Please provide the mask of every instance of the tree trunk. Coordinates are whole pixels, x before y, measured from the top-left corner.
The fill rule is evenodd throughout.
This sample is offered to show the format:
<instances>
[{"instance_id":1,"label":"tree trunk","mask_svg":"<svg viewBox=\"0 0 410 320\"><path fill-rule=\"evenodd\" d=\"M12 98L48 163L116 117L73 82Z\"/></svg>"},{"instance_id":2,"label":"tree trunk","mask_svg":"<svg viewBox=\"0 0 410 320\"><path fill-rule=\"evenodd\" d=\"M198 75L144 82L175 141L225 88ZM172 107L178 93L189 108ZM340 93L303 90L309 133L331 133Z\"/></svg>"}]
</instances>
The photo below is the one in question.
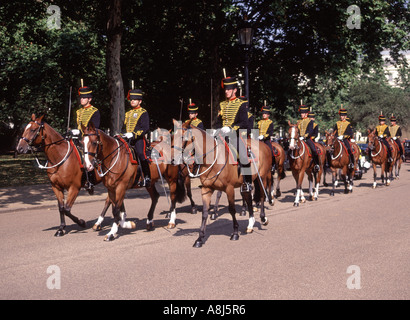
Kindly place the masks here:
<instances>
[{"instance_id":1,"label":"tree trunk","mask_svg":"<svg viewBox=\"0 0 410 320\"><path fill-rule=\"evenodd\" d=\"M111 121L110 126L112 134L120 133L121 131L125 115L124 102L124 90L121 72L120 56L121 54L121 39L122 35L121 22L121 6L122 0L111 0L108 10L109 10L109 15L107 23L107 57L106 61L107 65L107 76L110 99Z\"/></svg>"}]
</instances>

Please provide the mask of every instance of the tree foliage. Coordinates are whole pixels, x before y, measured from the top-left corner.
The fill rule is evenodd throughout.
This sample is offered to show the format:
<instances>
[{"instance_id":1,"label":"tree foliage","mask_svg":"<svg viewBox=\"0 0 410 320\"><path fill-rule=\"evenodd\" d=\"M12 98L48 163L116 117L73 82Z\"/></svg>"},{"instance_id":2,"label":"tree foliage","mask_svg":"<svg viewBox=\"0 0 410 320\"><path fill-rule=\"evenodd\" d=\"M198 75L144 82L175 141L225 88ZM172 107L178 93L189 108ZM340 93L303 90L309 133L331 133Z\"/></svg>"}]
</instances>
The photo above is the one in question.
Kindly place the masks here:
<instances>
[{"instance_id":1,"label":"tree foliage","mask_svg":"<svg viewBox=\"0 0 410 320\"><path fill-rule=\"evenodd\" d=\"M224 67L229 76L243 74L243 52L237 43L237 29L246 14L256 31L249 68L250 72L250 108L256 114L265 100L274 110L273 117L277 126L297 117L297 109L301 99L315 110L323 128L331 125L340 103L349 104L360 112L365 104L369 114L356 113L359 119L378 115L382 103L387 114L393 112L394 106L399 105L408 111L408 68L401 71L404 87L396 89L389 88L380 81L364 83L367 75L380 72L382 65L380 53L385 48L390 49L393 62L401 62L400 50L409 50L410 17L407 1L359 0L355 2L360 11L360 29L348 27L350 0L332 2L321 0L250 0L200 0L121 0L121 50L120 57L124 97L131 86L131 80L145 92L144 105L150 113L152 127L171 127L171 118L179 118L183 100L182 118L186 118L186 107L190 98L200 107L200 116L207 127L211 127L211 117L215 120L217 104L224 97L220 85ZM63 2L18 0L13 2L2 1L0 7L0 135L18 137L23 124L27 122L31 113L46 113L48 121L62 132L66 130L68 109L69 87L73 88L73 114L77 107L76 94L81 79L95 90L93 104L101 110L103 128L113 128L112 114L119 111L109 107L113 92L107 89L112 76L107 72L111 59L107 59L109 8L115 0L72 0ZM61 10L61 29L49 29L47 7L57 4ZM380 92L392 93L397 99L375 103L378 85ZM367 88L369 94L359 88ZM365 125L357 123L357 129ZM126 110L129 104L124 100Z\"/></svg>"}]
</instances>

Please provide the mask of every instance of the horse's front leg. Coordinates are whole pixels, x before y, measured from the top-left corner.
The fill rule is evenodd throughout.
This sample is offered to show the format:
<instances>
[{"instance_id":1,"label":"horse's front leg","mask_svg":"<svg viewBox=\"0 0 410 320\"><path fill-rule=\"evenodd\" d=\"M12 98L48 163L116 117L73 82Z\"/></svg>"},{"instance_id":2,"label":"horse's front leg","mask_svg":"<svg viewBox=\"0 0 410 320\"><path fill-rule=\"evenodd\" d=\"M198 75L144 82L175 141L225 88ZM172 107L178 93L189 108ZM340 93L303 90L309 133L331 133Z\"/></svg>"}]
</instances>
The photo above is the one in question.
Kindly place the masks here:
<instances>
[{"instance_id":1,"label":"horse's front leg","mask_svg":"<svg viewBox=\"0 0 410 320\"><path fill-rule=\"evenodd\" d=\"M100 215L95 223L92 228L95 231L99 231L102 229L101 225L105 217L106 213L109 208L111 204L111 202L109 197L108 195L105 201L104 207Z\"/></svg>"},{"instance_id":2,"label":"horse's front leg","mask_svg":"<svg viewBox=\"0 0 410 320\"><path fill-rule=\"evenodd\" d=\"M346 195L349 191L348 190L348 185L347 176L348 172L347 165L342 168L342 174L341 174L344 185L344 192Z\"/></svg>"},{"instance_id":3,"label":"horse's front leg","mask_svg":"<svg viewBox=\"0 0 410 320\"><path fill-rule=\"evenodd\" d=\"M373 161L372 163L373 171L373 185L372 187L373 189L376 188L377 184L376 177L377 179L377 170L376 165Z\"/></svg>"},{"instance_id":4,"label":"horse's front leg","mask_svg":"<svg viewBox=\"0 0 410 320\"><path fill-rule=\"evenodd\" d=\"M211 214L210 219L212 220L216 220L219 207L219 203L222 195L222 191L218 190L217 193L215 202L212 212L211 210Z\"/></svg>"},{"instance_id":5,"label":"horse's front leg","mask_svg":"<svg viewBox=\"0 0 410 320\"><path fill-rule=\"evenodd\" d=\"M246 204L248 208L249 214L249 220L246 232L248 234L253 232L253 229L255 221L253 210L252 197L251 192L244 192L242 193L241 193L243 201L243 204L247 203ZM229 210L232 216L231 207ZM263 203L262 201L261 210L262 210ZM235 232L235 223L234 225L234 234ZM238 240L236 239L231 239L234 240Z\"/></svg>"},{"instance_id":6,"label":"horse's front leg","mask_svg":"<svg viewBox=\"0 0 410 320\"><path fill-rule=\"evenodd\" d=\"M152 231L154 230L154 226L153 217L156 206L157 203L160 195L159 194L155 187L155 184L151 184L151 188L146 188L150 196L151 200L151 204L147 217L146 226L146 230L148 231ZM176 214L175 209L171 214L170 220L168 225L172 224L172 222L175 226Z\"/></svg>"},{"instance_id":7,"label":"horse's front leg","mask_svg":"<svg viewBox=\"0 0 410 320\"><path fill-rule=\"evenodd\" d=\"M202 216L202 220L198 238L195 242L193 246L193 247L198 248L202 247L205 241L204 240L205 236L206 226L211 199L214 190L213 190L209 188L202 187L202 197L203 205Z\"/></svg>"}]
</instances>

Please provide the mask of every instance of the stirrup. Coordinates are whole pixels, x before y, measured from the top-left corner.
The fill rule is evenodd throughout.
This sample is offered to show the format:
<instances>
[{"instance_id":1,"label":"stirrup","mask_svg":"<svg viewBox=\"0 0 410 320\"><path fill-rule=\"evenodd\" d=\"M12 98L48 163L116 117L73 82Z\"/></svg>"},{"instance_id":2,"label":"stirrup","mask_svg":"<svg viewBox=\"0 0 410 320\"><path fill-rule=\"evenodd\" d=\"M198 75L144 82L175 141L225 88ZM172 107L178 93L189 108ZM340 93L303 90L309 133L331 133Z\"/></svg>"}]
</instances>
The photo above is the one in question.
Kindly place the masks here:
<instances>
[{"instance_id":1,"label":"stirrup","mask_svg":"<svg viewBox=\"0 0 410 320\"><path fill-rule=\"evenodd\" d=\"M138 186L143 187L147 187L148 189L151 185L151 179L148 177L147 177L143 179L138 182Z\"/></svg>"},{"instance_id":2,"label":"stirrup","mask_svg":"<svg viewBox=\"0 0 410 320\"><path fill-rule=\"evenodd\" d=\"M87 181L84 186L85 190L87 190L90 195L93 195L94 193L94 186L91 182Z\"/></svg>"},{"instance_id":3,"label":"stirrup","mask_svg":"<svg viewBox=\"0 0 410 320\"><path fill-rule=\"evenodd\" d=\"M391 157L389 157L388 162L393 162L393 158Z\"/></svg>"},{"instance_id":4,"label":"stirrup","mask_svg":"<svg viewBox=\"0 0 410 320\"><path fill-rule=\"evenodd\" d=\"M250 192L254 189L253 188L252 184L248 182L245 182L241 185L240 192Z\"/></svg>"},{"instance_id":5,"label":"stirrup","mask_svg":"<svg viewBox=\"0 0 410 320\"><path fill-rule=\"evenodd\" d=\"M314 165L313 171L315 172L319 172L320 171L320 167L317 163L316 165Z\"/></svg>"},{"instance_id":6,"label":"stirrup","mask_svg":"<svg viewBox=\"0 0 410 320\"><path fill-rule=\"evenodd\" d=\"M349 163L348 168L349 169L354 169L354 163Z\"/></svg>"}]
</instances>

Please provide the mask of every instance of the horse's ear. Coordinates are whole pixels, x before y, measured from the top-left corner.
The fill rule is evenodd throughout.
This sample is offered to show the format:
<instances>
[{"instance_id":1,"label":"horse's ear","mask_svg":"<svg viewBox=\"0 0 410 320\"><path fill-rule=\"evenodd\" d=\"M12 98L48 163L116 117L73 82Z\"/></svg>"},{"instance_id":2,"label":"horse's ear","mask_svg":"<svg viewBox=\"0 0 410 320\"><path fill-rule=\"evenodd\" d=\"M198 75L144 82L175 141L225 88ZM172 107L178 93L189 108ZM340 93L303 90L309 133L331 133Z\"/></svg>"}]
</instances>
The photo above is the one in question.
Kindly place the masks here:
<instances>
[{"instance_id":1,"label":"horse's ear","mask_svg":"<svg viewBox=\"0 0 410 320\"><path fill-rule=\"evenodd\" d=\"M31 117L31 120L34 121L36 120L36 115L33 113Z\"/></svg>"},{"instance_id":2,"label":"horse's ear","mask_svg":"<svg viewBox=\"0 0 410 320\"><path fill-rule=\"evenodd\" d=\"M376 129L377 128L373 129L373 134L376 134Z\"/></svg>"},{"instance_id":3,"label":"horse's ear","mask_svg":"<svg viewBox=\"0 0 410 320\"><path fill-rule=\"evenodd\" d=\"M178 120L172 119L174 127L176 125L177 125L178 122L176 121Z\"/></svg>"},{"instance_id":4,"label":"horse's ear","mask_svg":"<svg viewBox=\"0 0 410 320\"><path fill-rule=\"evenodd\" d=\"M39 121L40 123L44 121L43 120L45 116L45 114L44 114L39 117Z\"/></svg>"},{"instance_id":5,"label":"horse's ear","mask_svg":"<svg viewBox=\"0 0 410 320\"><path fill-rule=\"evenodd\" d=\"M371 131L369 127L367 130L368 135L369 134L370 134Z\"/></svg>"},{"instance_id":6,"label":"horse's ear","mask_svg":"<svg viewBox=\"0 0 410 320\"><path fill-rule=\"evenodd\" d=\"M325 135L329 135L329 133L326 129L325 131Z\"/></svg>"},{"instance_id":7,"label":"horse's ear","mask_svg":"<svg viewBox=\"0 0 410 320\"><path fill-rule=\"evenodd\" d=\"M288 125L291 126L292 125L289 119L288 121Z\"/></svg>"}]
</instances>

